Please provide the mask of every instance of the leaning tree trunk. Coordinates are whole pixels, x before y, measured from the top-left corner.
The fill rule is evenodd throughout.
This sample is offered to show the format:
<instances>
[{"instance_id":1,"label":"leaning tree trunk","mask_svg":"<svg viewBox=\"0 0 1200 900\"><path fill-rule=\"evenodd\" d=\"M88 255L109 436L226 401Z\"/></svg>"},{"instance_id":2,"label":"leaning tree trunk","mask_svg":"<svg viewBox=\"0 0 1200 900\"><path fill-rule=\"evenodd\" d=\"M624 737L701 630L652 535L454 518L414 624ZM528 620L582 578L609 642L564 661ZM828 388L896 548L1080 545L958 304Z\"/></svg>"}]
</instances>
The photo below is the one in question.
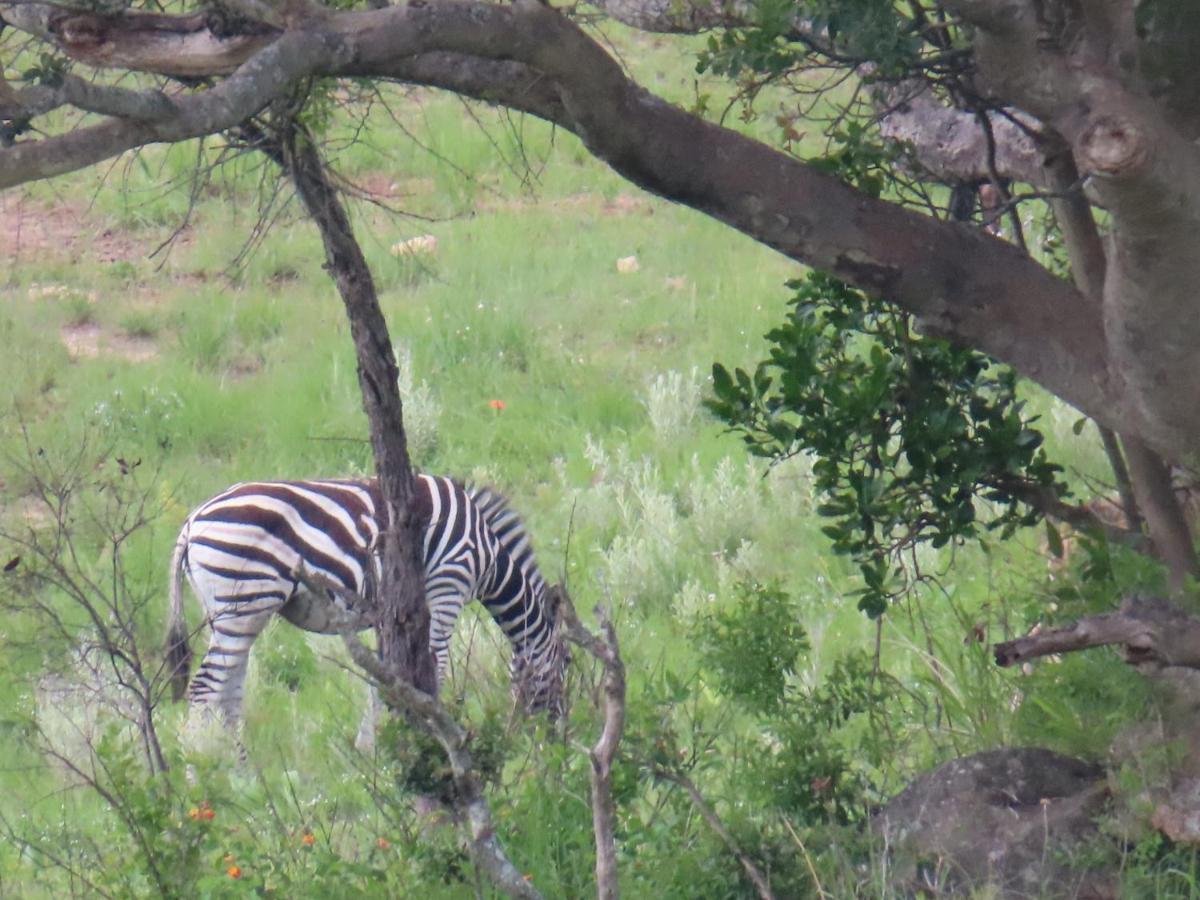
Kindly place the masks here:
<instances>
[{"instance_id":1,"label":"leaning tree trunk","mask_svg":"<svg viewBox=\"0 0 1200 900\"><path fill-rule=\"evenodd\" d=\"M435 669L429 647L429 614L424 594L422 555L422 522L415 505L415 480L407 448L394 352L371 274L339 196L326 177L320 156L310 138L291 122L284 129L282 163L321 234L326 254L326 267L336 283L346 309L357 357L358 373L382 498L382 575L376 591L377 602L376 621L381 657L412 685L429 694L436 693Z\"/></svg>"}]
</instances>

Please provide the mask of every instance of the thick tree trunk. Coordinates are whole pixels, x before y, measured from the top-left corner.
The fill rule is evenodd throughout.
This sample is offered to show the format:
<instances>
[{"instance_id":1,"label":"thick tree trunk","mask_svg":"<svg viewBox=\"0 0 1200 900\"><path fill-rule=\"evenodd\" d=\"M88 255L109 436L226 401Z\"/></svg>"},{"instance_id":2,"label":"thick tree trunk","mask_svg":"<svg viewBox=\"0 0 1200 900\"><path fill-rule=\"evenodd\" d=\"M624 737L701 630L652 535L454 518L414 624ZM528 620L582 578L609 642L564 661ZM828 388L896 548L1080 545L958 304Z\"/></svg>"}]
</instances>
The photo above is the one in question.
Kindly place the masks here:
<instances>
[{"instance_id":1,"label":"thick tree trunk","mask_svg":"<svg viewBox=\"0 0 1200 900\"><path fill-rule=\"evenodd\" d=\"M1124 449L1122 454L1116 433L1100 425L1105 448L1113 468L1130 529L1139 527L1139 520L1144 519L1156 553L1168 566L1173 591L1181 590L1189 576L1196 576L1200 570L1188 524L1172 488L1169 466L1136 436L1124 435L1120 442ZM1046 168L1047 181L1058 196L1053 202L1055 214L1063 234L1075 283L1084 295L1099 307L1104 301L1108 266L1103 244L1090 205L1083 196L1077 167L1069 149L1065 148L1048 160Z\"/></svg>"},{"instance_id":2,"label":"thick tree trunk","mask_svg":"<svg viewBox=\"0 0 1200 900\"><path fill-rule=\"evenodd\" d=\"M407 449L395 357L372 277L341 202L327 178L319 153L308 137L290 124L283 145L283 162L305 206L321 232L328 268L344 302L358 361L358 372L382 496L382 574L377 590L376 626L382 659L417 688L429 694L436 694L435 666L429 648L429 613L424 594L422 550L423 525L414 505L415 481Z\"/></svg>"}]
</instances>

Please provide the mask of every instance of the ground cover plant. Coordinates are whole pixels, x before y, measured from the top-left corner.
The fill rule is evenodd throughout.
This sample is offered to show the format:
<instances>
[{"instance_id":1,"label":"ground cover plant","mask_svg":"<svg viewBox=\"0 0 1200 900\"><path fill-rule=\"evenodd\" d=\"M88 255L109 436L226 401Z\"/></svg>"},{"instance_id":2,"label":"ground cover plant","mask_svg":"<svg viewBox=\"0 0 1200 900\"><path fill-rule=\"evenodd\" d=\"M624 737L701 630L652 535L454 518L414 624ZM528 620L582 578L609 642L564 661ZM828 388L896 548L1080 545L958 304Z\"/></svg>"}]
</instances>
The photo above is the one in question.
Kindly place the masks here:
<instances>
[{"instance_id":1,"label":"ground cover plant","mask_svg":"<svg viewBox=\"0 0 1200 900\"><path fill-rule=\"evenodd\" d=\"M573 137L428 92L400 92L371 110L373 138L333 156L344 178L404 216L360 203L355 216L399 351L410 446L419 467L500 485L527 518L545 569L564 573L580 608L609 604L629 675L626 747L613 770L622 882L633 896L751 896L741 857L754 861L778 896L886 895L885 867L862 830L871 807L943 757L1025 740L1095 757L1148 701L1146 690L1114 657L1071 658L1028 675L994 669L987 646L1044 620L1104 609L1121 592L1162 578L1154 565L1097 542L1084 555L1094 577L1081 589L1045 561L1067 555L1058 533L1013 529L1004 543L907 547L924 578L878 622L856 608L890 592L834 549L821 483L802 454L774 466L754 461L700 401L732 397L707 378L713 362L749 370L766 355L802 270L740 236L641 193L595 165ZM135 631L155 633L173 533L190 505L238 479L367 474L373 467L346 325L320 266L320 240L265 159L244 154L197 198L165 187L232 150L181 145L150 150L117 179L76 176L4 196L5 453L5 535L65 528L81 542L71 561L93 597L137 597ZM111 703L120 686L83 700L97 668L47 636L34 596L79 630L69 592L45 578L38 551L10 541L12 604L7 648L5 848L0 875L15 893L377 895L467 896L489 892L449 830L423 828L408 800L445 791L446 773L426 738L392 725L373 756L352 749L362 694L338 645L275 626L256 653L247 710L250 762L188 751L178 710L156 709L169 775L149 781ZM599 670L580 660L565 734L511 717L498 635L474 618L461 630L447 699L466 723L512 858L548 896L585 896L593 890L587 757L579 751L597 724ZM1084 496L1111 476L1089 424L1026 384L1020 398L1070 486ZM693 82L694 53L628 35L638 68L662 92L689 105L729 90L723 81ZM1123 845L1130 883L1187 893L1189 854L1131 832ZM134 486L148 519L115 548L96 505ZM169 253L149 256L187 218ZM257 237L263 208L274 226Z\"/></svg>"}]
</instances>

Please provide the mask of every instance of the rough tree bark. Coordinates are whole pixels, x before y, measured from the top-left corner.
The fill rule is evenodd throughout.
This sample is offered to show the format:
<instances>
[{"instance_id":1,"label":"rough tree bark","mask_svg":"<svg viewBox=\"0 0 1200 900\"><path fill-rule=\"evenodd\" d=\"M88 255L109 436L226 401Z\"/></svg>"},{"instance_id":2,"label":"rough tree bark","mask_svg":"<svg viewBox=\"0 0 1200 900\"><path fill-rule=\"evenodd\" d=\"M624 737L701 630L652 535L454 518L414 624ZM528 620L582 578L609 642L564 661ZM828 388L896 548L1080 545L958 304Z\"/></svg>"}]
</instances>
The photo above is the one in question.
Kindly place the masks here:
<instances>
[{"instance_id":1,"label":"rough tree bark","mask_svg":"<svg viewBox=\"0 0 1200 900\"><path fill-rule=\"evenodd\" d=\"M1194 252L1194 237L1200 224L1200 154L1178 117L1172 116L1152 84L1129 75L1127 62L1137 44L1132 4L1102 3L1056 7L1043 17L1041 4L992 0L947 0L946 6L978 29L974 44L980 88L990 97L1002 98L1037 117L1066 142L1111 221L1103 297L1104 331L1111 370L1132 402L1137 434L1157 452L1174 448L1177 459L1194 451L1200 431L1200 406L1193 401L1200 391L1200 317L1192 313L1193 298L1179 286L1200 284L1200 255Z\"/></svg>"},{"instance_id":2,"label":"rough tree bark","mask_svg":"<svg viewBox=\"0 0 1200 900\"><path fill-rule=\"evenodd\" d=\"M398 384L398 369L372 276L340 199L326 176L318 149L291 121L284 128L281 161L309 213L320 230L329 270L345 306L358 362L358 372L384 508L381 553L382 572L376 591L375 627L378 632L381 658L418 689L433 695L437 689L434 661L429 649L429 612L424 594L422 518L415 502L415 479L408 454Z\"/></svg>"}]
</instances>

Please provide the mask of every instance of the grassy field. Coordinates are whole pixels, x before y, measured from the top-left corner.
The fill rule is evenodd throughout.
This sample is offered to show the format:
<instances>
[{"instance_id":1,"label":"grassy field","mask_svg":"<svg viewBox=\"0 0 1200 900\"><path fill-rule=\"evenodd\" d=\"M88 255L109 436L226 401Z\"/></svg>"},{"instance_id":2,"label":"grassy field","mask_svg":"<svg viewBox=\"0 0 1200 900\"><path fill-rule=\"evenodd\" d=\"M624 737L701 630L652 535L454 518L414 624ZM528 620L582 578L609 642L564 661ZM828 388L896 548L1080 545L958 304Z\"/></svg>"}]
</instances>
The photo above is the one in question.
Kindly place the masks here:
<instances>
[{"instance_id":1,"label":"grassy field","mask_svg":"<svg viewBox=\"0 0 1200 900\"><path fill-rule=\"evenodd\" d=\"M807 635L807 650L787 644L792 695L815 697L838 662L875 647L896 688L885 710L859 711L821 737L823 752L840 752L876 797L945 756L1022 740L1095 754L1144 697L1115 659L1084 655L1026 677L993 669L985 641L1025 629L1061 600L1037 533L981 551L929 553L921 562L942 583L877 627L854 609L852 567L827 552L802 459L767 470L700 408L712 362L744 366L762 355L763 333L782 317L795 265L702 217L638 192L592 161L569 134L430 93L395 91L372 107L368 138L335 156L341 174L371 201L355 204L355 224L376 275L399 356L412 452L421 469L499 485L526 518L548 577L566 576L579 610L611 604L630 672L630 756L619 773L623 873L630 897L751 896L736 864L678 791L653 780L644 762L665 748L696 760L689 771L746 847L775 866L781 896L840 889L875 896L869 854L798 802L789 814L764 775L796 738L779 716L757 716L728 691L703 635L762 585L775 585ZM139 619L146 643L156 642L166 604L166 568L176 530L191 507L236 480L360 475L372 469L351 346L339 299L321 268L320 242L272 168L253 156L234 159L194 198L187 180L224 151L190 145L152 151L112 168L0 196L1 439L5 456L0 483L6 529L43 526L45 514L31 498L30 463L54 465L82 446L108 449L106 466L81 482L86 491L112 475L115 458L133 462L156 512L125 548L129 583L153 600ZM181 894L234 897L269 888L288 896L474 896L477 879L445 828L422 837L395 785L414 758L362 757L351 746L363 702L337 642L274 625L256 648L247 705L247 765L193 759L200 781L141 782L117 732L106 733L99 779L131 799L113 809L37 749L48 741L79 745L83 704L54 703L45 672L73 670L33 616L14 612L4 628L0 811L10 839L0 847L0 896L139 895L161 892L142 856L175 859ZM596 672L577 663L568 741L526 722L508 723L503 643L493 625L470 614L459 631L450 697L499 758L492 791L511 854L549 896L588 896L592 871L585 759L577 749L598 727L590 696ZM721 87L694 83L684 51L643 38L630 56L650 87L684 103ZM1097 447L1072 436L1075 415L1038 397L1051 445L1082 489L1104 471ZM180 759L181 709L162 707L159 725L173 759ZM780 823L786 818L810 840L815 869L802 864ZM393 246L424 234L437 238L433 252L395 254ZM111 560L91 544L83 569L102 572ZM269 202L270 229L259 235L259 211ZM633 255L637 271L620 272L617 261ZM798 765L788 778L820 773Z\"/></svg>"}]
</instances>

